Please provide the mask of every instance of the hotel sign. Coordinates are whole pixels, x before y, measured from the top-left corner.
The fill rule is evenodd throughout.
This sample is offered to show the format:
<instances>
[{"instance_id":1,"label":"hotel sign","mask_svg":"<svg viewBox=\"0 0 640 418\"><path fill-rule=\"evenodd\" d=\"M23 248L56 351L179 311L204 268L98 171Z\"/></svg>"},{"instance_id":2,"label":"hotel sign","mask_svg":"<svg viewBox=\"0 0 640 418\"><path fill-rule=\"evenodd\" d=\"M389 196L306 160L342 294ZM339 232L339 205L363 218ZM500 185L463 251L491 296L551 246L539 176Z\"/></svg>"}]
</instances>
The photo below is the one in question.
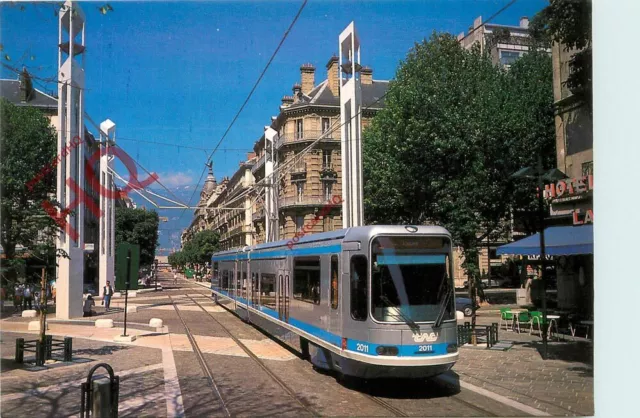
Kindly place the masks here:
<instances>
[{"instance_id":1,"label":"hotel sign","mask_svg":"<svg viewBox=\"0 0 640 418\"><path fill-rule=\"evenodd\" d=\"M556 203L563 203L581 199L586 194L593 191L593 175L587 175L581 177L561 180L554 184L545 185L544 196L546 200L552 200ZM593 224L593 209L587 209L584 211L578 208L571 210L574 225Z\"/></svg>"}]
</instances>

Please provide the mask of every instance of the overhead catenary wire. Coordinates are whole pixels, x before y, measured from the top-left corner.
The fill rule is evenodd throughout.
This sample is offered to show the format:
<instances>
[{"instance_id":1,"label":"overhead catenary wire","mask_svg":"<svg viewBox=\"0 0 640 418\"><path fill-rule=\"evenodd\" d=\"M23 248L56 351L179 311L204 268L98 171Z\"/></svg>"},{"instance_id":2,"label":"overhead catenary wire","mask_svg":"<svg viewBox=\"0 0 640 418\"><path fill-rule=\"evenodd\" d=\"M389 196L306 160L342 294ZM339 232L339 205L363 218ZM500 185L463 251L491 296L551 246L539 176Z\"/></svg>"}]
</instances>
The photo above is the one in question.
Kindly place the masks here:
<instances>
[{"instance_id":1,"label":"overhead catenary wire","mask_svg":"<svg viewBox=\"0 0 640 418\"><path fill-rule=\"evenodd\" d=\"M251 98L280 49L284 43L295 24L298 20L308 1L309 0L304 0L297 13L281 39L278 45L253 86L247 97L234 117L214 149L208 157L206 162L209 162L235 123L241 113ZM200 184L206 170L204 167L194 190L194 192L190 198L188 204L192 201L196 191ZM180 219L184 215L185 211L180 214Z\"/></svg>"},{"instance_id":2,"label":"overhead catenary wire","mask_svg":"<svg viewBox=\"0 0 640 418\"><path fill-rule=\"evenodd\" d=\"M296 154L290 159L284 162L273 170L274 182L279 181L307 154L316 147L318 143L344 125L350 122L364 111L368 110L385 98L389 90L387 90L382 96L372 103L363 108L351 118L336 127L337 119L333 124L326 132L321 135L304 149ZM265 184L267 177L256 183L244 192L234 197L234 201L244 196L255 192L256 196L251 202L252 206L258 200L266 187ZM514 4L518 0L512 0L492 15L479 25L471 30L468 34L458 41L461 42L482 27L489 23L498 16ZM345 138L341 141L348 141Z\"/></svg>"}]
</instances>

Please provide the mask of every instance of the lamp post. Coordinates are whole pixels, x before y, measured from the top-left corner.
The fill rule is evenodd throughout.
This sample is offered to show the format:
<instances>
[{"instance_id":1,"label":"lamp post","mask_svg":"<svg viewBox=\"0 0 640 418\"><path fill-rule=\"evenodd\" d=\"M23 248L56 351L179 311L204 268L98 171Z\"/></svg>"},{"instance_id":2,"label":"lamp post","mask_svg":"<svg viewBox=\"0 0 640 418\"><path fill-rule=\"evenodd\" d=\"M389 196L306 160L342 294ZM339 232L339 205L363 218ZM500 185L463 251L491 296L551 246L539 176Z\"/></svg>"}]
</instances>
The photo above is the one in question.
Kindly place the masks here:
<instances>
[{"instance_id":1,"label":"lamp post","mask_svg":"<svg viewBox=\"0 0 640 418\"><path fill-rule=\"evenodd\" d=\"M547 360L547 325L546 282L545 266L546 262L545 239L544 231L545 231L544 197L543 199L544 181L556 181L566 178L566 175L556 168L546 172L543 172L542 158L539 154L536 168L526 167L519 170L510 177L515 178L535 178L537 181L538 192L537 196L538 202L538 212L540 223L540 257L541 271L540 278L542 289L542 311L543 315L542 328L543 350L542 358Z\"/></svg>"}]
</instances>

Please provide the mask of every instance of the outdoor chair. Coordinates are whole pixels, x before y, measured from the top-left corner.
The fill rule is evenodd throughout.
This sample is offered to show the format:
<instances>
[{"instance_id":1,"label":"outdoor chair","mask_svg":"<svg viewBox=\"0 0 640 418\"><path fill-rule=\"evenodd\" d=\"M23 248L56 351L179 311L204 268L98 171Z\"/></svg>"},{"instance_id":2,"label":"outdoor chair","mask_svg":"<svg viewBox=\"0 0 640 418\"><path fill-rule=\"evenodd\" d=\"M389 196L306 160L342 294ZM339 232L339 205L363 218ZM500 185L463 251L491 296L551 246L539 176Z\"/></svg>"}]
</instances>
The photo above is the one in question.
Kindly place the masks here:
<instances>
[{"instance_id":1,"label":"outdoor chair","mask_svg":"<svg viewBox=\"0 0 640 418\"><path fill-rule=\"evenodd\" d=\"M500 311L500 315L499 328L502 329L502 324L504 321L505 325L505 330L509 329L508 328L508 325L512 323L513 319L513 315L511 312L510 308L501 308Z\"/></svg>"},{"instance_id":2,"label":"outdoor chair","mask_svg":"<svg viewBox=\"0 0 640 418\"><path fill-rule=\"evenodd\" d=\"M542 325L548 324L548 320L546 324L545 324L542 312L538 311L533 311L529 313L531 317L530 324L530 335L532 334L534 327L534 326L537 322L538 327L538 331L541 338L542 336Z\"/></svg>"}]
</instances>

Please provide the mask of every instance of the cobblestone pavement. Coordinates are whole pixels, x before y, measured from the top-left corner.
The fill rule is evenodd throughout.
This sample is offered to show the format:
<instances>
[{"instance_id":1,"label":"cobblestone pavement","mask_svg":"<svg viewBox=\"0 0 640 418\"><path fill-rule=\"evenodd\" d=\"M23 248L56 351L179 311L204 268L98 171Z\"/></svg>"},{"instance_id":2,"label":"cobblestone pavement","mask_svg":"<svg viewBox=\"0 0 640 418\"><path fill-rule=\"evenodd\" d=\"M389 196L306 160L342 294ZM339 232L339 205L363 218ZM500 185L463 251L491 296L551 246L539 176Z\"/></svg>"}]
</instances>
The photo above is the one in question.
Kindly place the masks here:
<instances>
[{"instance_id":1,"label":"cobblestone pavement","mask_svg":"<svg viewBox=\"0 0 640 418\"><path fill-rule=\"evenodd\" d=\"M461 348L460 358L453 370L461 380L486 389L553 415L569 415L588 416L594 414L593 349L593 343L582 338L569 338L565 341L548 341L548 360L542 360L543 347L541 337L529 334L527 329L523 328L521 333L501 330L498 337L502 341L513 341L514 347L507 351L495 351L483 349ZM488 325L498 321L499 315L478 316L477 325Z\"/></svg>"},{"instance_id":2,"label":"cobblestone pavement","mask_svg":"<svg viewBox=\"0 0 640 418\"><path fill-rule=\"evenodd\" d=\"M228 410L234 415L279 415L297 416L312 413L330 416L390 416L399 410L407 416L462 416L589 415L593 410L593 388L592 367L588 360L575 361L578 343L550 344L555 360L541 361L539 352L539 338L523 334L501 332L500 338L516 341L514 348L505 352L462 348L460 360L446 377L419 381L340 381L336 376L317 371L293 349L284 346L211 301L207 285L181 279L176 287L164 274L160 281L164 288L161 292L140 293L129 300L138 310L127 314L128 332L139 337L131 344L113 344L113 336L121 333L121 328L99 329L92 326L95 318L86 318L86 325L52 320L49 333L56 335L74 335L74 350L81 361L38 371L17 367L13 361L16 337L25 335L27 318L12 317L2 320L2 409L7 416L66 416L78 413L80 383L91 366L100 362L108 362L121 377L120 416L224 416L224 409L201 366L176 309L193 335ZM119 328L124 318L121 298L115 298L110 313L97 303L98 318L112 318ZM225 328L243 343L294 395L289 394L230 338ZM162 333L146 326L151 318L161 318L166 327ZM497 317L487 316L477 318L479 324L496 322ZM297 400L301 400L311 408L305 410ZM204 313L196 301L214 317ZM588 345L580 350L591 353Z\"/></svg>"}]
</instances>

